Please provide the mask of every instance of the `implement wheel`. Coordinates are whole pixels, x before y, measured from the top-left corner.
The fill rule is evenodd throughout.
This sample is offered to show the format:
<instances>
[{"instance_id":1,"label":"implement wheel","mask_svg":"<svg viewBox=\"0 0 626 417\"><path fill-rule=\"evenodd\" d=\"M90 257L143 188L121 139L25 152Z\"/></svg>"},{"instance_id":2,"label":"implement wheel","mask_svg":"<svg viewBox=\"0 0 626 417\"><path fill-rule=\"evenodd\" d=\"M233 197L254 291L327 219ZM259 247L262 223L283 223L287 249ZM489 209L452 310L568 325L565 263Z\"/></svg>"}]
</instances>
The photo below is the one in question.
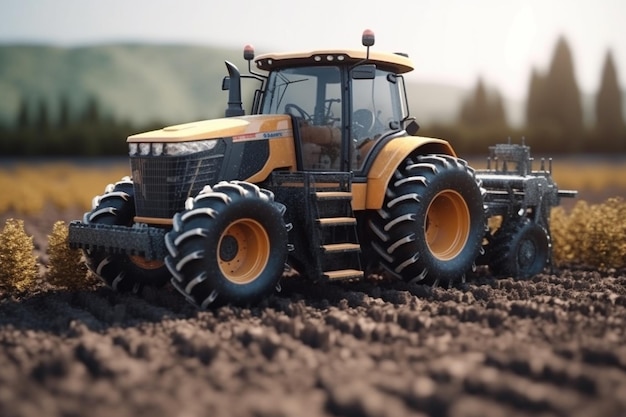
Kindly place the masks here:
<instances>
[{"instance_id":1,"label":"implement wheel","mask_svg":"<svg viewBox=\"0 0 626 417\"><path fill-rule=\"evenodd\" d=\"M489 268L496 277L528 278L542 272L549 262L551 247L549 236L546 230L538 224L526 218L522 218L518 221L512 221L497 230L489 247L492 252Z\"/></svg>"}]
</instances>

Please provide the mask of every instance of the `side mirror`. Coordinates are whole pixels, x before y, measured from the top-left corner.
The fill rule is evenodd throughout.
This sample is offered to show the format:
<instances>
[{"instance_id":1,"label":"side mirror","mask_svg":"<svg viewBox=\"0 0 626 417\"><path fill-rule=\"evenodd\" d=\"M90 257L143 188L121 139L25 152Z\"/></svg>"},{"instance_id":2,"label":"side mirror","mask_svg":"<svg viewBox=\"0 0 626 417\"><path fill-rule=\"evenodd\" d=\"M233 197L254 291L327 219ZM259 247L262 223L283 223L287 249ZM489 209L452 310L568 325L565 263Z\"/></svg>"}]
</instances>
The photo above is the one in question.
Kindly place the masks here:
<instances>
[{"instance_id":1,"label":"side mirror","mask_svg":"<svg viewBox=\"0 0 626 417\"><path fill-rule=\"evenodd\" d=\"M225 76L222 81L222 85L221 89L224 91L226 91L230 89L230 78L229 76Z\"/></svg>"},{"instance_id":2,"label":"side mirror","mask_svg":"<svg viewBox=\"0 0 626 417\"><path fill-rule=\"evenodd\" d=\"M420 127L418 123L413 119L405 126L405 130L409 135L414 136L418 131Z\"/></svg>"},{"instance_id":3,"label":"side mirror","mask_svg":"<svg viewBox=\"0 0 626 417\"><path fill-rule=\"evenodd\" d=\"M376 66L373 64L362 64L364 65L359 65L352 69L351 73L352 79L374 79L376 75Z\"/></svg>"}]
</instances>

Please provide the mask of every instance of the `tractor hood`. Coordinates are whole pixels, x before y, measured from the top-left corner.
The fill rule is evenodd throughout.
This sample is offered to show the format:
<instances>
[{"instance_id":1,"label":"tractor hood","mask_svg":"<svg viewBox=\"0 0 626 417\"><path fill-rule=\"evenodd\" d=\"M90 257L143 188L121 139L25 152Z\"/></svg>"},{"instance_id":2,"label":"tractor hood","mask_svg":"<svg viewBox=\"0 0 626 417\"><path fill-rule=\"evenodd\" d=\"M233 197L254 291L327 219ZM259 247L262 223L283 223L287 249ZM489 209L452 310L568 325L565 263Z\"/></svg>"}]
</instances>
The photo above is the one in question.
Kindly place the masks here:
<instances>
[{"instance_id":1,"label":"tractor hood","mask_svg":"<svg viewBox=\"0 0 626 417\"><path fill-rule=\"evenodd\" d=\"M128 137L127 142L132 143L161 142L165 143L184 142L230 137L236 140L260 140L289 135L291 128L291 118L287 115L256 115L247 116L223 118L200 121L170 126L161 129L138 134Z\"/></svg>"}]
</instances>

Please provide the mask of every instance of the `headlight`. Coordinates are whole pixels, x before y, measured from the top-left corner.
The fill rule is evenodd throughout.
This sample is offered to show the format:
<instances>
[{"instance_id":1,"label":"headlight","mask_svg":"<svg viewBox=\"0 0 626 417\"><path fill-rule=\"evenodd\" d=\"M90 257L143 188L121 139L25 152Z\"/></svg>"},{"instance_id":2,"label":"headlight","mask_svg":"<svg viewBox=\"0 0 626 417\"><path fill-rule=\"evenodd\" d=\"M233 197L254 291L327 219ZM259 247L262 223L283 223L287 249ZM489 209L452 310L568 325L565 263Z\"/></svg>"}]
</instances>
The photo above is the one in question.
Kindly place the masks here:
<instances>
[{"instance_id":1,"label":"headlight","mask_svg":"<svg viewBox=\"0 0 626 417\"><path fill-rule=\"evenodd\" d=\"M164 145L163 143L153 143L152 146L152 154L155 156L159 156L163 153Z\"/></svg>"},{"instance_id":2,"label":"headlight","mask_svg":"<svg viewBox=\"0 0 626 417\"><path fill-rule=\"evenodd\" d=\"M202 141L186 142L174 143L170 143L166 144L165 149L165 155L176 156L191 154L213 149L217 145L218 141L216 140L206 140Z\"/></svg>"},{"instance_id":3,"label":"headlight","mask_svg":"<svg viewBox=\"0 0 626 417\"><path fill-rule=\"evenodd\" d=\"M150 154L150 143L140 143L139 146L139 154L143 156L146 156Z\"/></svg>"},{"instance_id":4,"label":"headlight","mask_svg":"<svg viewBox=\"0 0 626 417\"><path fill-rule=\"evenodd\" d=\"M214 139L215 140L208 140L187 142L171 143L162 143L158 142L150 143L129 143L129 155L134 156L138 155L145 156L159 156L163 155L172 156L179 156L192 154L213 149L217 146L218 140Z\"/></svg>"}]
</instances>

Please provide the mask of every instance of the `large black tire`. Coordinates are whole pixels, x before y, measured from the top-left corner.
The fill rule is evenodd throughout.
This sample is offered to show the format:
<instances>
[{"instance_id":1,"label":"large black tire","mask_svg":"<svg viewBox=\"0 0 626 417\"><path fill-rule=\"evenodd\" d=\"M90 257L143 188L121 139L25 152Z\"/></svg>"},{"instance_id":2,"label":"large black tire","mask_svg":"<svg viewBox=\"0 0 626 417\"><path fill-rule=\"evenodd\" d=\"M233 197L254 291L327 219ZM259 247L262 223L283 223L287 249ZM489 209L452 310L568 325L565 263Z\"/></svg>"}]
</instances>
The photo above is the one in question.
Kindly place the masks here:
<instances>
[{"instance_id":1,"label":"large black tire","mask_svg":"<svg viewBox=\"0 0 626 417\"><path fill-rule=\"evenodd\" d=\"M169 254L164 261L173 276L172 283L190 302L200 308L206 308L213 303L230 303L240 305L250 304L258 301L275 290L284 271L288 248L287 227L283 218L285 207L275 202L273 194L252 184L239 181L219 182L214 187L207 187L192 200L188 200L185 211L174 216L173 230L166 234L165 241Z\"/></svg>"},{"instance_id":2,"label":"large black tire","mask_svg":"<svg viewBox=\"0 0 626 417\"><path fill-rule=\"evenodd\" d=\"M489 267L493 275L499 277L529 278L543 271L548 264L550 257L551 245L548 232L540 225L526 218L522 218L518 221L509 222L495 232L492 241L489 245L490 257Z\"/></svg>"},{"instance_id":3,"label":"large black tire","mask_svg":"<svg viewBox=\"0 0 626 417\"><path fill-rule=\"evenodd\" d=\"M117 291L140 293L144 285L162 286L172 277L162 261L148 261L144 258L137 256L131 256L123 254L111 254L98 250L84 250L87 267L108 286ZM126 177L115 184L107 186L103 195L94 198L93 209L84 215L83 222L89 224L124 225L129 227L133 224L135 213L133 184L130 178Z\"/></svg>"},{"instance_id":4,"label":"large black tire","mask_svg":"<svg viewBox=\"0 0 626 417\"><path fill-rule=\"evenodd\" d=\"M379 258L380 266L392 275L409 282L417 282L429 285L451 286L459 281L464 282L466 273L470 271L479 252L485 231L485 211L483 201L483 190L472 169L463 160L445 155L427 155L408 160L398 168L389 184L382 208L369 217L368 225L372 236L372 245Z\"/></svg>"}]
</instances>

